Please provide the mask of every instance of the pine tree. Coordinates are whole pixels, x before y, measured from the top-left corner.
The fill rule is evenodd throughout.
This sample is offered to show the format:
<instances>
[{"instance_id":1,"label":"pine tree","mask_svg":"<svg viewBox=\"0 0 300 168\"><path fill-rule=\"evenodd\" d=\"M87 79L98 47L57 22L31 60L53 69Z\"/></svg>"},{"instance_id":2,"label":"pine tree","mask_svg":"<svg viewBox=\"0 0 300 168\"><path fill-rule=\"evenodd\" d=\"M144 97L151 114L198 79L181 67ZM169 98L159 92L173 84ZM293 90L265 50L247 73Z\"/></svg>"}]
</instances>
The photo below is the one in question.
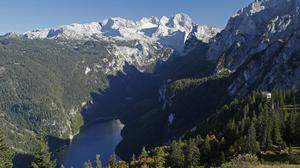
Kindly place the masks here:
<instances>
[{"instance_id":1,"label":"pine tree","mask_svg":"<svg viewBox=\"0 0 300 168\"><path fill-rule=\"evenodd\" d=\"M192 140L189 140L186 148L186 167L190 167L191 168L196 167L200 165L200 152L198 147L194 140L190 139Z\"/></svg>"},{"instance_id":2,"label":"pine tree","mask_svg":"<svg viewBox=\"0 0 300 168\"><path fill-rule=\"evenodd\" d=\"M296 119L295 130L295 134L294 141L296 145L300 145L300 116L299 113Z\"/></svg>"},{"instance_id":3,"label":"pine tree","mask_svg":"<svg viewBox=\"0 0 300 168\"><path fill-rule=\"evenodd\" d=\"M226 135L226 139L229 143L233 143L234 141L237 137L237 127L234 120L231 120L227 125L226 132L225 137Z\"/></svg>"},{"instance_id":4,"label":"pine tree","mask_svg":"<svg viewBox=\"0 0 300 168\"><path fill-rule=\"evenodd\" d=\"M136 158L135 154L133 154L131 160L132 161L136 161Z\"/></svg>"},{"instance_id":5,"label":"pine tree","mask_svg":"<svg viewBox=\"0 0 300 168\"><path fill-rule=\"evenodd\" d=\"M263 130L262 141L262 147L266 149L271 147L273 145L271 133L272 133L272 121L270 115L270 111L268 111L268 108L266 104L265 105L263 109L263 128L262 132Z\"/></svg>"},{"instance_id":6,"label":"pine tree","mask_svg":"<svg viewBox=\"0 0 300 168\"><path fill-rule=\"evenodd\" d=\"M198 135L196 138L196 141L195 141L198 146L201 146L203 144L204 140L201 136L202 135Z\"/></svg>"},{"instance_id":7,"label":"pine tree","mask_svg":"<svg viewBox=\"0 0 300 168\"><path fill-rule=\"evenodd\" d=\"M83 167L86 168L93 168L92 162L89 160L88 161L84 163Z\"/></svg>"},{"instance_id":8,"label":"pine tree","mask_svg":"<svg viewBox=\"0 0 300 168\"><path fill-rule=\"evenodd\" d=\"M259 145L257 141L256 140L256 131L254 125L254 123L252 123L248 131L248 134L246 138L245 145L245 152L248 153L256 154L260 149L259 150Z\"/></svg>"},{"instance_id":9,"label":"pine tree","mask_svg":"<svg viewBox=\"0 0 300 168\"><path fill-rule=\"evenodd\" d=\"M209 135L207 135L204 142L202 152L202 156L204 160L204 161L208 162L210 158L211 152L211 148Z\"/></svg>"},{"instance_id":10,"label":"pine tree","mask_svg":"<svg viewBox=\"0 0 300 168\"><path fill-rule=\"evenodd\" d=\"M96 168L102 168L102 163L100 157L100 155L96 155Z\"/></svg>"},{"instance_id":11,"label":"pine tree","mask_svg":"<svg viewBox=\"0 0 300 168\"><path fill-rule=\"evenodd\" d=\"M273 118L273 142L277 145L282 145L281 127L281 123L279 117L279 113L276 111L274 111Z\"/></svg>"},{"instance_id":12,"label":"pine tree","mask_svg":"<svg viewBox=\"0 0 300 168\"><path fill-rule=\"evenodd\" d=\"M35 168L55 168L56 166L56 162L51 160L51 152L50 154L48 146L47 144L44 139L45 138L38 138L38 148L34 155L34 161L32 163L32 167Z\"/></svg>"},{"instance_id":13,"label":"pine tree","mask_svg":"<svg viewBox=\"0 0 300 168\"><path fill-rule=\"evenodd\" d=\"M115 168L117 166L117 162L116 155L114 154L112 155L111 155L107 165L107 168Z\"/></svg>"},{"instance_id":14,"label":"pine tree","mask_svg":"<svg viewBox=\"0 0 300 168\"><path fill-rule=\"evenodd\" d=\"M13 157L13 153L9 147L8 148L5 142L4 136L2 131L0 129L0 168L11 168L13 165L12 161Z\"/></svg>"},{"instance_id":15,"label":"pine tree","mask_svg":"<svg viewBox=\"0 0 300 168\"><path fill-rule=\"evenodd\" d=\"M177 143L176 141L173 141L171 145L171 152L170 156L171 162L171 167L180 168L184 166L184 154L182 149L181 142Z\"/></svg>"},{"instance_id":16,"label":"pine tree","mask_svg":"<svg viewBox=\"0 0 300 168\"><path fill-rule=\"evenodd\" d=\"M294 117L294 136L295 134L294 138L294 141L296 145L300 145L300 115L297 111L296 104L296 93L293 94L295 94L293 98L293 112L295 116Z\"/></svg>"},{"instance_id":17,"label":"pine tree","mask_svg":"<svg viewBox=\"0 0 300 168\"><path fill-rule=\"evenodd\" d=\"M244 107L243 111L244 115L244 116L248 116L249 112L249 104L246 104Z\"/></svg>"},{"instance_id":18,"label":"pine tree","mask_svg":"<svg viewBox=\"0 0 300 168\"><path fill-rule=\"evenodd\" d=\"M286 132L287 140L288 144L293 144L295 141L296 131L297 115L295 112L291 112L288 117L286 125L287 125Z\"/></svg>"},{"instance_id":19,"label":"pine tree","mask_svg":"<svg viewBox=\"0 0 300 168\"><path fill-rule=\"evenodd\" d=\"M148 152L145 147L143 147L139 158L145 158L149 156Z\"/></svg>"},{"instance_id":20,"label":"pine tree","mask_svg":"<svg viewBox=\"0 0 300 168\"><path fill-rule=\"evenodd\" d=\"M165 156L167 155L163 149L164 148L158 147L160 148L156 148L154 151L154 152L155 168L162 168L167 167L165 166L166 162Z\"/></svg>"},{"instance_id":21,"label":"pine tree","mask_svg":"<svg viewBox=\"0 0 300 168\"><path fill-rule=\"evenodd\" d=\"M222 151L220 155L220 159L221 163L223 163L227 160L226 159L224 152Z\"/></svg>"}]
</instances>

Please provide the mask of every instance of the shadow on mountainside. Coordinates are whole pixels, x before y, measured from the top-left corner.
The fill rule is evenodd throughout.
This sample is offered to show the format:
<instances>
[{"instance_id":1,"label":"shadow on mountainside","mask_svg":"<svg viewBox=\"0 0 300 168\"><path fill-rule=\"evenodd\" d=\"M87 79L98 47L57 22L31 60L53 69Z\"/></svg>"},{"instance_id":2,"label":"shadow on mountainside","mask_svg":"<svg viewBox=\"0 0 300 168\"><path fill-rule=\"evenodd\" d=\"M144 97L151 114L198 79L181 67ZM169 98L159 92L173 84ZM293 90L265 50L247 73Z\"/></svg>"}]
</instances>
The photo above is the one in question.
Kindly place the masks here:
<instances>
[{"instance_id":1,"label":"shadow on mountainside","mask_svg":"<svg viewBox=\"0 0 300 168\"><path fill-rule=\"evenodd\" d=\"M197 78L210 75L214 70L214 63L210 62L205 59L205 53L208 46L202 43L199 48L194 50L185 56L173 56L167 61L157 63L153 72L151 73L138 71L135 67L128 64L124 65L123 72L120 72L113 76L108 76L109 87L104 91L95 92L91 93L92 100L90 102L82 111L85 125L99 121L116 118L121 119L125 126L122 132L123 140L119 145L117 149L117 152L122 159L127 159L134 153L138 153L142 146L153 147L157 145L165 143L169 139L168 130L168 113L161 111L162 103L159 99L159 89L164 85L173 81L184 78ZM136 145L128 144L129 140Z\"/></svg>"}]
</instances>

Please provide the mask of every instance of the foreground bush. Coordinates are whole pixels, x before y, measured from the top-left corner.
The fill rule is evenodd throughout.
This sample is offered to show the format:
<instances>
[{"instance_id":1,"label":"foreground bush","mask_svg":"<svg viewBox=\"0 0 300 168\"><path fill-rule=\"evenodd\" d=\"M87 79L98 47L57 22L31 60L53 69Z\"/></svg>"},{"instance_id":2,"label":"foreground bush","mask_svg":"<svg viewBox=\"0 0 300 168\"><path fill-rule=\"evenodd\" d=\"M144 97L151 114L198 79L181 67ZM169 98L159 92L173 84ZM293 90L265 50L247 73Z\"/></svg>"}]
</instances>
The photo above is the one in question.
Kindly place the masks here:
<instances>
[{"instance_id":1,"label":"foreground bush","mask_svg":"<svg viewBox=\"0 0 300 168\"><path fill-rule=\"evenodd\" d=\"M258 159L256 155L248 154L244 154L246 155L239 155L233 159L228 163L223 164L221 167L224 168L248 168L258 166Z\"/></svg>"}]
</instances>

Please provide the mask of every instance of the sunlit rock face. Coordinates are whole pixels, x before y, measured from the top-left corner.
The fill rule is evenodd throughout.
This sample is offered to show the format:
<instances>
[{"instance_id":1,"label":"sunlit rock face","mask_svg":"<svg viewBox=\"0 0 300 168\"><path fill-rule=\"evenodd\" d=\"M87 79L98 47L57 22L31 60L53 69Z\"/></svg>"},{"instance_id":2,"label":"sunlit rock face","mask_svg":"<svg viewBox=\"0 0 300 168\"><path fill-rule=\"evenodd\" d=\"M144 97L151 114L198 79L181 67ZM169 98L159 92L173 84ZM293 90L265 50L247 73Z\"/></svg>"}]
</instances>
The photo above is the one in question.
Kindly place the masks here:
<instances>
[{"instance_id":1,"label":"sunlit rock face","mask_svg":"<svg viewBox=\"0 0 300 168\"><path fill-rule=\"evenodd\" d=\"M109 39L130 41L131 40L137 40L145 42L158 42L164 46L169 47L175 50L180 52L184 49L184 45L187 39L192 35L197 37L198 39L207 43L209 39L215 36L219 31L219 29L211 27L199 25L193 23L191 18L187 15L182 13L179 13L172 17L168 17L164 16L160 18L155 17L143 18L138 21L134 21L125 19L118 17L110 18L99 22L95 22L84 24L74 24L62 26L58 28L53 28L37 30L30 32L24 33L24 36L31 39L39 38L58 39L104 39L109 40Z\"/></svg>"},{"instance_id":2,"label":"sunlit rock face","mask_svg":"<svg viewBox=\"0 0 300 168\"><path fill-rule=\"evenodd\" d=\"M299 88L299 47L300 19L299 14L300 0L257 0L245 8L241 9L238 13L232 16L224 30L213 39L207 55L208 59L218 61L218 66L215 72L222 72L229 69L229 72L236 72L235 78L232 85L228 89L231 94L244 94L254 88L260 89L283 88Z\"/></svg>"},{"instance_id":3,"label":"sunlit rock face","mask_svg":"<svg viewBox=\"0 0 300 168\"><path fill-rule=\"evenodd\" d=\"M111 45L106 50L113 57L110 59L104 58L100 64L104 72L111 74L120 71L121 71L126 63L134 66L141 71L145 71L150 66L159 61L165 61L172 55L186 55L197 46L199 41L206 44L221 30L208 26L195 24L189 16L183 13L179 13L172 17L168 17L164 16L160 18L154 17L145 17L137 21L133 21L118 17L110 18L102 21L83 24L76 24L66 25L56 28L42 29L24 33L22 36L31 39L46 39L70 41L90 41L88 40L105 42ZM193 41L189 39L196 39L195 44L187 44L187 41Z\"/></svg>"}]
</instances>

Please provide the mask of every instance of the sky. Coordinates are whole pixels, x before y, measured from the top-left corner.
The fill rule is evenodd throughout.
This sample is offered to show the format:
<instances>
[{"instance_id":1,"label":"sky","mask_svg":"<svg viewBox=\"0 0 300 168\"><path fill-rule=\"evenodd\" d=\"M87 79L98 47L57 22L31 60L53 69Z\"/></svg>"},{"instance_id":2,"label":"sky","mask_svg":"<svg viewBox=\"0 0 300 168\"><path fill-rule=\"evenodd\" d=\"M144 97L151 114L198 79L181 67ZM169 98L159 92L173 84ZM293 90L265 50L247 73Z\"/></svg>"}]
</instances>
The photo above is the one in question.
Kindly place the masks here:
<instances>
[{"instance_id":1,"label":"sky","mask_svg":"<svg viewBox=\"0 0 300 168\"><path fill-rule=\"evenodd\" d=\"M115 17L117 16L133 20L137 20L145 16L155 16L159 17L164 16L172 16L177 13L182 12L190 15L194 22L195 23L213 26L221 28L225 26L230 16L254 0L0 0L0 34L4 34L10 32L17 32L21 33L41 28L56 27L60 25L75 23L85 23L102 20L111 17Z\"/></svg>"}]
</instances>

